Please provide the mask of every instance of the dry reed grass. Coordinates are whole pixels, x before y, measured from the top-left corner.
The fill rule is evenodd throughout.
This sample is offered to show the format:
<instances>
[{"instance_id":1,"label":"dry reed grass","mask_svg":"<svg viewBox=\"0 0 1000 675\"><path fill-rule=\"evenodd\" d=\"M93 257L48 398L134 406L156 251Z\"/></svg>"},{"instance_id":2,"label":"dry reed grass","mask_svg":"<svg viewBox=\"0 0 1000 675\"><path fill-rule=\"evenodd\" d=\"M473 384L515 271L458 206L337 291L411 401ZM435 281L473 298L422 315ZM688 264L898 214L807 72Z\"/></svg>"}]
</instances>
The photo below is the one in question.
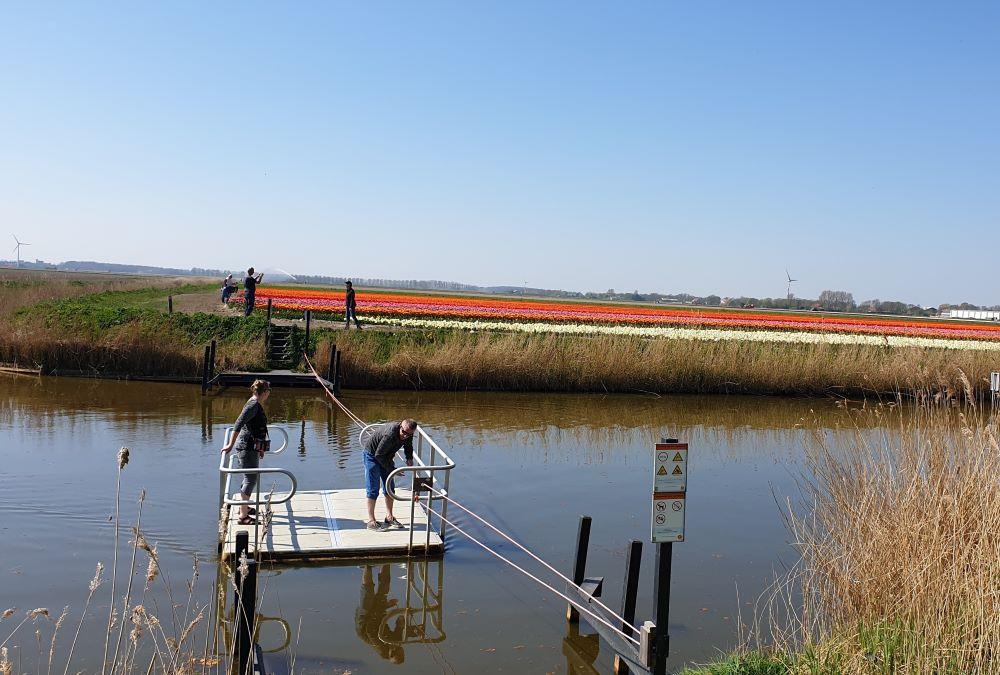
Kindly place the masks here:
<instances>
[{"instance_id":1,"label":"dry reed grass","mask_svg":"<svg viewBox=\"0 0 1000 675\"><path fill-rule=\"evenodd\" d=\"M789 527L803 558L779 592L782 603L771 606L772 618L794 615L793 628L774 631L784 654L796 654L790 672L873 673L1000 673L1000 527L1000 433L992 415L969 404L959 407L923 404L912 414L901 414L899 407L878 407L868 414L887 418L886 432L876 435L859 429L854 448L834 449L820 439L809 452L800 508L790 510Z\"/></svg>"},{"instance_id":2,"label":"dry reed grass","mask_svg":"<svg viewBox=\"0 0 1000 675\"><path fill-rule=\"evenodd\" d=\"M854 345L753 343L646 339L617 336L590 337L510 334L453 333L438 333L426 340L408 339L406 334L363 335L356 333L337 333L335 339L342 351L346 387L524 391L745 393L799 395L832 394L869 396L884 392L933 392L952 399L962 394L961 371L969 374L978 392L985 388L989 372L996 367L995 357L986 353L918 348L890 348ZM320 346L318 363L328 360L329 344Z\"/></svg>"},{"instance_id":3,"label":"dry reed grass","mask_svg":"<svg viewBox=\"0 0 1000 675\"><path fill-rule=\"evenodd\" d=\"M47 301L57 300L108 291L123 291L147 288L166 288L183 284L186 280L175 277L150 277L126 275L85 273L47 272L31 270L1 269L0 274L0 318L7 316L21 308Z\"/></svg>"},{"instance_id":4,"label":"dry reed grass","mask_svg":"<svg viewBox=\"0 0 1000 675\"><path fill-rule=\"evenodd\" d=\"M124 595L119 599L114 589L118 571L119 523L122 470L129 464L130 450L123 446L115 456L117 468L114 550L108 622L103 626L104 645L99 672L109 675L131 675L138 672L147 675L222 675L228 671L228 647L219 654L212 638L219 639L219 627L214 625L217 593L212 593L212 622L205 622L208 604L199 604L196 599L199 564L195 557L190 580L186 584L188 595L185 603L177 603L164 570L160 566L156 546L148 543L140 528L145 491L140 492L135 525L132 529L131 556ZM38 644L35 669L38 674L46 660L41 649L43 619L52 622L48 608L38 608L26 612L23 618L0 643L0 675L12 675L15 668L9 657L8 645L28 622L37 626L33 636ZM96 571L88 586L88 592L65 662L64 675L72 668L80 673L79 663L74 662L75 650L95 594L104 584L102 563L97 563ZM156 578L161 578L171 617L169 631L159 619L156 597L148 594ZM58 633L71 610L67 605L51 630L46 673L50 675L57 652ZM146 583L139 597L133 596L133 580L136 575L139 550L148 557ZM14 616L17 609L9 608L0 615L0 624ZM202 629L205 635L202 649L196 646ZM128 639L123 643L126 626L131 626ZM145 603L152 603L154 611L148 609ZM183 616L177 613L178 608L184 608ZM24 672L18 664L17 672Z\"/></svg>"}]
</instances>

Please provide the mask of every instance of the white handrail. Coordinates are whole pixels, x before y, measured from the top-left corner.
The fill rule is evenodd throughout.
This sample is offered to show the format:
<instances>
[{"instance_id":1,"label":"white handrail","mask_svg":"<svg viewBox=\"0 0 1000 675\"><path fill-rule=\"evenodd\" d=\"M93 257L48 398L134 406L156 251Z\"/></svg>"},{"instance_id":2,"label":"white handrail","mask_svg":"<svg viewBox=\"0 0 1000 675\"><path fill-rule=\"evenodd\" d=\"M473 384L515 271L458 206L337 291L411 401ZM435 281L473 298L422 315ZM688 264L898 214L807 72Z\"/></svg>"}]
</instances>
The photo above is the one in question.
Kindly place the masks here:
<instances>
[{"instance_id":1,"label":"white handrail","mask_svg":"<svg viewBox=\"0 0 1000 675\"><path fill-rule=\"evenodd\" d=\"M281 504L289 501L297 490L297 481L294 475L288 470L279 468L240 468L231 466L234 457L232 452L220 453L220 493L219 506L220 510L224 505L252 505L256 507L267 501L271 504ZM256 498L245 500L230 498L231 480L232 474L254 474L259 475L277 473L286 475L291 480L291 491L282 498L260 501L259 490ZM287 432L284 428L268 424L268 432L277 431L282 435L283 440L279 448L268 453L276 455L281 453L289 446L289 437ZM233 434L233 427L227 427L224 436L224 447L228 446Z\"/></svg>"},{"instance_id":2,"label":"white handrail","mask_svg":"<svg viewBox=\"0 0 1000 675\"><path fill-rule=\"evenodd\" d=\"M431 504L433 500L442 501L442 512L446 513L448 503L446 499L450 484L450 472L457 465L418 424L414 437L417 441L413 458L416 466L402 466L394 468L388 475L384 483L384 489L387 496L394 500L410 503L410 523L407 553L412 552L414 531L413 526L416 503L421 503L416 488L416 480L419 473L424 472L422 478L429 478L432 489L426 491L426 503L421 505L427 513L424 547L425 553L429 550L431 527ZM392 484L396 474L411 472L410 495L407 499L397 495ZM360 430L358 438L364 452L367 452L365 435L375 424L367 424ZM437 478L435 473L439 471L444 473L444 489L437 489ZM423 448L425 440L430 448L429 462L425 463L423 457ZM446 520L440 519L439 536L443 541ZM436 464L438 454L447 463ZM389 424L385 422L376 424Z\"/></svg>"}]
</instances>

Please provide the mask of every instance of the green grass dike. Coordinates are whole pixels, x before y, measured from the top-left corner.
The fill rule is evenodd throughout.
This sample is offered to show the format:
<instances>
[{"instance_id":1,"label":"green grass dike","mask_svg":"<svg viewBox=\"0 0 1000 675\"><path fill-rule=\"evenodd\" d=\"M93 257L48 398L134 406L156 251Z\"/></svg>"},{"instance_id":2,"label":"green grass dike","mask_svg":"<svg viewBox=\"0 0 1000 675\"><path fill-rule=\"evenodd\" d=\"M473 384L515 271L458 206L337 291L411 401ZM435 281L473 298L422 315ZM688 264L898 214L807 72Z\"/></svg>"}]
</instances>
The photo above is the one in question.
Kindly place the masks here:
<instances>
[{"instance_id":1,"label":"green grass dike","mask_svg":"<svg viewBox=\"0 0 1000 675\"><path fill-rule=\"evenodd\" d=\"M817 343L798 344L732 340L712 341L608 335L589 336L452 329L399 329L371 326L362 331L344 331L338 321L317 321L310 334L310 350L318 367L325 367L333 343L342 351L342 370L346 387L462 390L651 393L724 393L874 397L901 392L954 397L965 389L960 376L965 372L975 392L985 391L990 371L996 368L994 353L968 350ZM160 376L199 377L204 346L213 339L218 342L216 369L266 370L264 311L244 319L237 310L215 310L216 284L113 279L113 290L101 290L94 280L78 286L71 280L53 289L65 297L44 300L45 287L23 283L6 296L13 307L4 312L0 301L0 362L54 373L117 377ZM198 299L192 311L166 312L168 295ZM301 313L280 312L276 317L296 321L293 344L303 345Z\"/></svg>"},{"instance_id":2,"label":"green grass dike","mask_svg":"<svg viewBox=\"0 0 1000 675\"><path fill-rule=\"evenodd\" d=\"M145 376L197 376L200 372L204 345L213 339L218 341L217 363L224 368L263 368L266 321L262 314L245 317L203 313L169 313L165 311L167 295L215 291L214 285L188 284L170 287L99 292L38 303L15 310L0 329L0 361L30 368L41 368L43 372L114 377Z\"/></svg>"}]
</instances>

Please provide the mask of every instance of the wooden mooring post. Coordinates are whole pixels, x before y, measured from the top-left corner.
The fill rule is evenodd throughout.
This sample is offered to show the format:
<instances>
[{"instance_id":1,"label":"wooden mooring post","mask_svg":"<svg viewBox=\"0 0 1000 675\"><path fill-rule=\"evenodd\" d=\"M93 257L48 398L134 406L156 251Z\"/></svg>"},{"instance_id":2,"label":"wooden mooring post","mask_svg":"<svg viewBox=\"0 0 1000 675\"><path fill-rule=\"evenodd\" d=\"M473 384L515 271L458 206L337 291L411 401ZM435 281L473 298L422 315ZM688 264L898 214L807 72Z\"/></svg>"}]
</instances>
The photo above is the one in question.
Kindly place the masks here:
<instances>
[{"instance_id":1,"label":"wooden mooring post","mask_svg":"<svg viewBox=\"0 0 1000 675\"><path fill-rule=\"evenodd\" d=\"M669 604L669 557L658 554L657 561L659 574L654 583L657 623L646 621L640 631L634 628L643 544L633 539L626 550L626 566L621 607L621 632L639 636L639 648L616 631L593 621L588 622L615 653L612 673L616 675L645 673L655 675L665 675L668 649L667 630L659 631L655 628L660 625L666 626ZM586 608L602 595L603 577L586 576L587 551L592 523L588 516L581 516L572 579L575 584L567 586L568 594L575 599L567 608L567 620L570 625L571 635L580 618L580 608ZM660 561L667 561L665 567Z\"/></svg>"},{"instance_id":2,"label":"wooden mooring post","mask_svg":"<svg viewBox=\"0 0 1000 675\"><path fill-rule=\"evenodd\" d=\"M655 621L656 629L653 650L653 675L666 675L666 663L669 653L669 636L668 627L671 577L672 569L672 542L657 543L656 566L656 574L654 584L654 595L656 603L656 610Z\"/></svg>"},{"instance_id":3,"label":"wooden mooring post","mask_svg":"<svg viewBox=\"0 0 1000 675\"><path fill-rule=\"evenodd\" d=\"M331 343L330 356L328 363L327 374L326 378L328 382L334 383L334 376L336 359L337 347L335 343Z\"/></svg>"},{"instance_id":4,"label":"wooden mooring post","mask_svg":"<svg viewBox=\"0 0 1000 675\"><path fill-rule=\"evenodd\" d=\"M173 302L172 295L168 295L168 313L172 314L173 312Z\"/></svg>"},{"instance_id":5,"label":"wooden mooring post","mask_svg":"<svg viewBox=\"0 0 1000 675\"><path fill-rule=\"evenodd\" d=\"M303 353L307 356L310 356L310 336L311 314L311 310L306 309L305 312L305 340L303 349Z\"/></svg>"},{"instance_id":6,"label":"wooden mooring post","mask_svg":"<svg viewBox=\"0 0 1000 675\"><path fill-rule=\"evenodd\" d=\"M201 387L203 395L208 390L209 375L211 352L211 345L206 345L204 349L202 376Z\"/></svg>"},{"instance_id":7,"label":"wooden mooring post","mask_svg":"<svg viewBox=\"0 0 1000 675\"><path fill-rule=\"evenodd\" d=\"M266 319L268 324L270 324L272 317L272 298L268 298L267 307L267 315Z\"/></svg>"},{"instance_id":8,"label":"wooden mooring post","mask_svg":"<svg viewBox=\"0 0 1000 675\"><path fill-rule=\"evenodd\" d=\"M215 364L216 362L217 341L213 339L210 344L209 373L209 385L213 379L214 380L216 372Z\"/></svg>"},{"instance_id":9,"label":"wooden mooring post","mask_svg":"<svg viewBox=\"0 0 1000 675\"><path fill-rule=\"evenodd\" d=\"M249 542L249 532L241 531L236 534L235 554L231 559L235 583L234 600L235 623L236 627L233 637L233 647L230 663L234 675L251 675L254 627L256 622L256 588L257 574L256 561L248 554Z\"/></svg>"},{"instance_id":10,"label":"wooden mooring post","mask_svg":"<svg viewBox=\"0 0 1000 675\"><path fill-rule=\"evenodd\" d=\"M626 571L623 589L621 615L623 619L622 630L628 632L634 629L634 625L643 543L638 540L632 540L626 553ZM615 675L624 675L630 672L628 666L620 656L616 654L614 660L613 671Z\"/></svg>"},{"instance_id":11,"label":"wooden mooring post","mask_svg":"<svg viewBox=\"0 0 1000 675\"><path fill-rule=\"evenodd\" d=\"M572 579L575 585L579 586L584 582L586 564L592 520L589 516L584 515L580 517L576 550ZM571 603L567 607L567 621L571 623L579 623L579 612Z\"/></svg>"},{"instance_id":12,"label":"wooden mooring post","mask_svg":"<svg viewBox=\"0 0 1000 675\"><path fill-rule=\"evenodd\" d=\"M336 352L334 380L333 382L334 386L334 393L339 395L341 391L342 378L341 359L342 351L338 350Z\"/></svg>"}]
</instances>

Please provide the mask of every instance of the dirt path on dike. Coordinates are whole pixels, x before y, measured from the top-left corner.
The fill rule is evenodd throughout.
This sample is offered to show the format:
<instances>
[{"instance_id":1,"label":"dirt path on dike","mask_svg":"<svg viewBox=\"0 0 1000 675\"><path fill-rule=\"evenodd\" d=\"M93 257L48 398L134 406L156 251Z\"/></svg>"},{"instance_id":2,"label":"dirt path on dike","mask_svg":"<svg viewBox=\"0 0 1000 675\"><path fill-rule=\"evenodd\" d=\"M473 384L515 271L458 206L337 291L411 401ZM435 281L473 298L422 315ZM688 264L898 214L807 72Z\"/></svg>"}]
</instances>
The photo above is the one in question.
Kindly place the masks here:
<instances>
[{"instance_id":1,"label":"dirt path on dike","mask_svg":"<svg viewBox=\"0 0 1000 675\"><path fill-rule=\"evenodd\" d=\"M175 312L190 313L200 312L226 316L242 316L242 306L228 307L222 304L219 291L173 295L173 307ZM311 321L311 327L335 330L344 330L344 323L337 321L315 319ZM400 332L408 329L402 327L371 324L366 324L362 321L365 330L384 332ZM305 324L304 318L296 319L275 318L271 321L277 325L298 325L303 328Z\"/></svg>"}]
</instances>

